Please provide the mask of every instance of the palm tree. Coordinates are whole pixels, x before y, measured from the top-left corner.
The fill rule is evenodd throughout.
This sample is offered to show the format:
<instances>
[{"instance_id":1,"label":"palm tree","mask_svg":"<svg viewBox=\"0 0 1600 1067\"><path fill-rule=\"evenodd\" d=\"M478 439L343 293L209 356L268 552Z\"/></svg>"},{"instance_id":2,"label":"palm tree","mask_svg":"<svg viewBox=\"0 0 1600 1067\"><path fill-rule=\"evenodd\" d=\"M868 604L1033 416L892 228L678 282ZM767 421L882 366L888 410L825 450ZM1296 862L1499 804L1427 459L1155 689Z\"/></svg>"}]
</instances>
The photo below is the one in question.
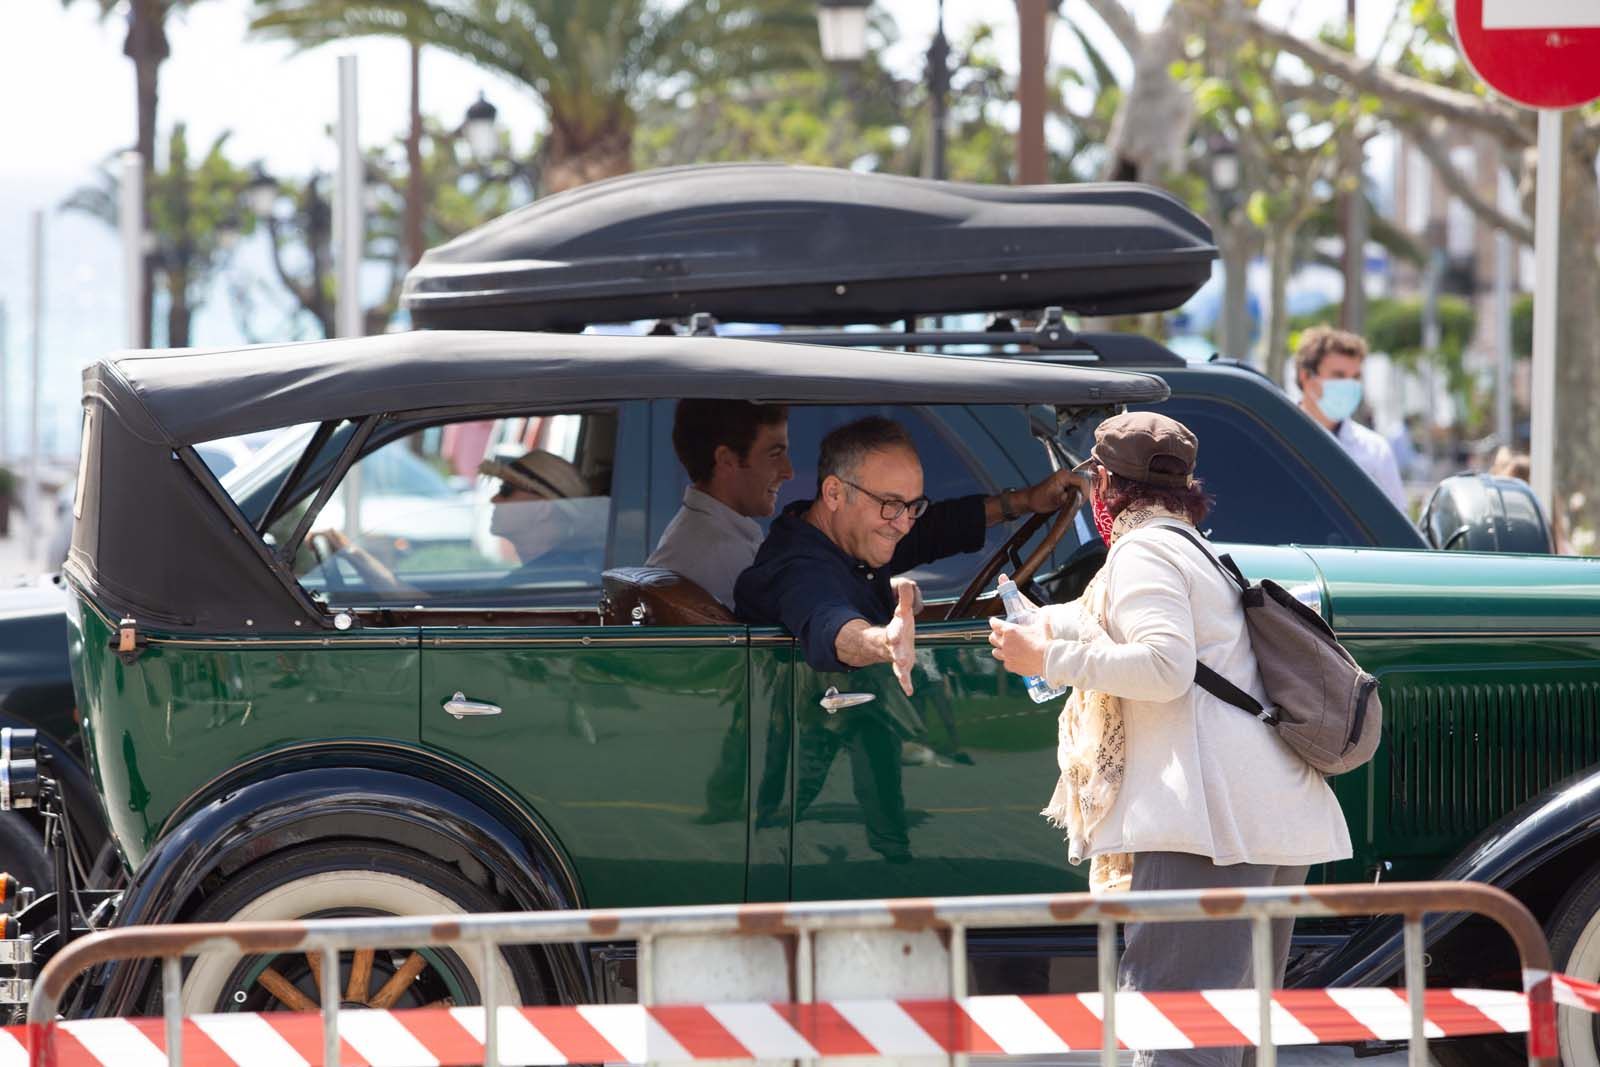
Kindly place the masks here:
<instances>
[{"instance_id":1,"label":"palm tree","mask_svg":"<svg viewBox=\"0 0 1600 1067\"><path fill-rule=\"evenodd\" d=\"M310 47L354 36L386 36L445 49L532 90L542 103L550 127L541 147L542 191L557 191L632 170L633 134L641 107L661 95L816 64L818 56L815 0L517 0L255 0L253 28Z\"/></svg>"},{"instance_id":2,"label":"palm tree","mask_svg":"<svg viewBox=\"0 0 1600 1067\"><path fill-rule=\"evenodd\" d=\"M219 135L199 160L191 160L184 123L177 123L169 136L166 167L153 172L145 185L145 208L157 248L145 261L162 276L168 296L166 346L187 347L191 342L191 321L211 289L214 278L229 258L232 243L252 228L252 220L238 216L237 205L249 175L230 161L224 151L229 133ZM60 203L60 210L78 212L98 219L114 230L119 227L118 175L109 163L99 166L95 184L77 188Z\"/></svg>"},{"instance_id":3,"label":"palm tree","mask_svg":"<svg viewBox=\"0 0 1600 1067\"><path fill-rule=\"evenodd\" d=\"M137 149L143 160L145 187L149 188L154 172L154 158L157 124L159 67L169 57L169 47L165 31L166 19L176 11L191 6L199 0L123 0L88 0L96 5L102 20L126 9L127 29L123 53L133 62L135 70L137 111ZM140 343L149 346L152 326L151 308L153 304L152 265L146 262L142 279L144 335ZM149 209L146 205L144 222L148 228ZM62 0L63 6L70 6L75 0Z\"/></svg>"}]
</instances>

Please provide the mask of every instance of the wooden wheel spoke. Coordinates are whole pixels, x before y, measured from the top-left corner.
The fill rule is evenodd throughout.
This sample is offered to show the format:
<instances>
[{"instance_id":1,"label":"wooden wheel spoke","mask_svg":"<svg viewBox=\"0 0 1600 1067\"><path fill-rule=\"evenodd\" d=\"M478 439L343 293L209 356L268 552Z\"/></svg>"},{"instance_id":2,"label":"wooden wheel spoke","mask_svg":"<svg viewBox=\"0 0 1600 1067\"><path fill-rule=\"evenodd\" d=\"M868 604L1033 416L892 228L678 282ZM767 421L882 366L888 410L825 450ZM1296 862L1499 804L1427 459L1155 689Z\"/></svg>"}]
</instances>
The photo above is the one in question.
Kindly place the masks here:
<instances>
[{"instance_id":1,"label":"wooden wheel spoke","mask_svg":"<svg viewBox=\"0 0 1600 1067\"><path fill-rule=\"evenodd\" d=\"M370 991L371 972L375 953L374 948L357 949L353 955L350 974L345 996L346 1000L366 1004Z\"/></svg>"},{"instance_id":2,"label":"wooden wheel spoke","mask_svg":"<svg viewBox=\"0 0 1600 1067\"><path fill-rule=\"evenodd\" d=\"M322 988L322 955L318 952L305 952L305 957L313 982L320 996Z\"/></svg>"},{"instance_id":3,"label":"wooden wheel spoke","mask_svg":"<svg viewBox=\"0 0 1600 1067\"><path fill-rule=\"evenodd\" d=\"M424 1008L446 1008L455 1006L454 998L447 996L423 1005Z\"/></svg>"},{"instance_id":4,"label":"wooden wheel spoke","mask_svg":"<svg viewBox=\"0 0 1600 1067\"><path fill-rule=\"evenodd\" d=\"M414 951L369 1002L369 1007L382 1010L390 1009L427 964L420 953Z\"/></svg>"},{"instance_id":5,"label":"wooden wheel spoke","mask_svg":"<svg viewBox=\"0 0 1600 1067\"><path fill-rule=\"evenodd\" d=\"M315 1012L319 1010L319 1006L273 968L268 967L259 975L257 982L290 1010L306 1012Z\"/></svg>"}]
</instances>

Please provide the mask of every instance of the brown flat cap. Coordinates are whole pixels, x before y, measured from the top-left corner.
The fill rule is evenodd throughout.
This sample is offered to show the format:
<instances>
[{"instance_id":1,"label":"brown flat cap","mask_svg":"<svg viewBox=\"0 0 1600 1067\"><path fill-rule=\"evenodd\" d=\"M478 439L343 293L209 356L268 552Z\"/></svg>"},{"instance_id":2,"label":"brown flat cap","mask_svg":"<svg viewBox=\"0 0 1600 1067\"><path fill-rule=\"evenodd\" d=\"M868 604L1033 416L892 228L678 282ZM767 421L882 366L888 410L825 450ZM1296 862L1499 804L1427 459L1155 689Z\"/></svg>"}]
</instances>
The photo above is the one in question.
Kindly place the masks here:
<instances>
[{"instance_id":1,"label":"brown flat cap","mask_svg":"<svg viewBox=\"0 0 1600 1067\"><path fill-rule=\"evenodd\" d=\"M1153 412L1141 411L1124 413L1104 420L1095 431L1096 442L1089 457L1117 475L1151 485L1169 488L1186 488L1193 476L1198 450L1198 440L1191 430L1178 421ZM1152 470L1151 461L1159 457L1168 457L1181 467L1181 472Z\"/></svg>"}]
</instances>

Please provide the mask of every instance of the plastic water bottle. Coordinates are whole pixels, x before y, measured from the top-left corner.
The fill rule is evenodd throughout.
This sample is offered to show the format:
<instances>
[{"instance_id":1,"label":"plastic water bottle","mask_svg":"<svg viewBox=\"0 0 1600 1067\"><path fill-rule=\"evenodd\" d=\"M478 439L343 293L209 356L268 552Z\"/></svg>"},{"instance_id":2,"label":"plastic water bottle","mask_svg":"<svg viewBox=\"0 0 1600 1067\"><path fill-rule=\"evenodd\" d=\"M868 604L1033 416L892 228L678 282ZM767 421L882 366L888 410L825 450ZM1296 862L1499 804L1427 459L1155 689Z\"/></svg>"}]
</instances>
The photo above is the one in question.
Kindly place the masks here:
<instances>
[{"instance_id":1,"label":"plastic water bottle","mask_svg":"<svg viewBox=\"0 0 1600 1067\"><path fill-rule=\"evenodd\" d=\"M1007 621L1017 625L1030 625L1036 620L1037 613L1009 577L1001 575L996 589L1001 598ZM1044 703L1065 695L1068 691L1066 687L1052 687L1041 676L1025 676L1023 680L1030 698L1037 703Z\"/></svg>"}]
</instances>

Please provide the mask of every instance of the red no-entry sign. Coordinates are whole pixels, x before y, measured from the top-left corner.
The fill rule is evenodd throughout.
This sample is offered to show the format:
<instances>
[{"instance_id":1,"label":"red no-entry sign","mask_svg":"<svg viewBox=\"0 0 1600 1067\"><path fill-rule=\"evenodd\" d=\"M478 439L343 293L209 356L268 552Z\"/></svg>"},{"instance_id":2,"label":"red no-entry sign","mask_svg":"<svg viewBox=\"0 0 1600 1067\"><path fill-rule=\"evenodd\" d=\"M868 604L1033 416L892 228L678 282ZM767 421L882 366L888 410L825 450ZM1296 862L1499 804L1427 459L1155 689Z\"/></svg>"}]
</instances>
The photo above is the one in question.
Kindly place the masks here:
<instances>
[{"instance_id":1,"label":"red no-entry sign","mask_svg":"<svg viewBox=\"0 0 1600 1067\"><path fill-rule=\"evenodd\" d=\"M1457 37L1463 54L1482 80L1512 101L1532 108L1561 109L1576 107L1600 97L1600 0L1455 0L1454 19Z\"/></svg>"}]
</instances>

